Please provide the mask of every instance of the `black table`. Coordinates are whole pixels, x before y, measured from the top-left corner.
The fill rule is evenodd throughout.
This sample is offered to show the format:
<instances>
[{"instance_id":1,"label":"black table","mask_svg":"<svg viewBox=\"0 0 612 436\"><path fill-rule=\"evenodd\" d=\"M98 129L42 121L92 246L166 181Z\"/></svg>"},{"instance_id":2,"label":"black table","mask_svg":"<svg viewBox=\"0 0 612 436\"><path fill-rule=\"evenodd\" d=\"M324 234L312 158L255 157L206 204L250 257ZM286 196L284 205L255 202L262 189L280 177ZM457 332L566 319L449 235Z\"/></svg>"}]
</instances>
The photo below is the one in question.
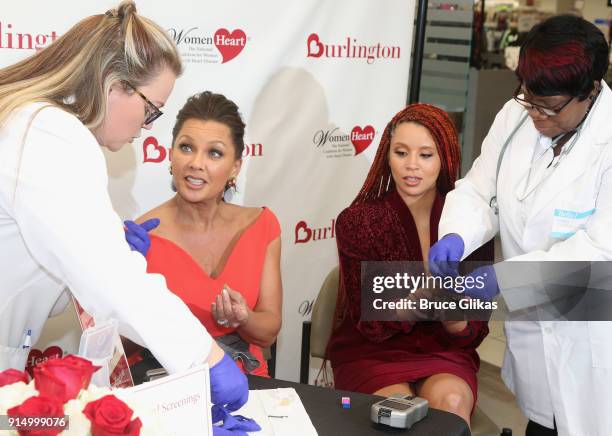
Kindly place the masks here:
<instances>
[{"instance_id":1,"label":"black table","mask_svg":"<svg viewBox=\"0 0 612 436\"><path fill-rule=\"evenodd\" d=\"M456 415L443 411L430 408L427 417L416 424L409 430L397 429L373 423L370 419L370 406L383 397L353 392L330 389L275 379L271 379L248 375L250 389L269 389L290 387L296 390L315 428L320 436L365 435L388 433L396 433L414 436L470 436L470 431L465 421ZM344 396L350 397L351 405L349 409L342 409L341 398Z\"/></svg>"}]
</instances>

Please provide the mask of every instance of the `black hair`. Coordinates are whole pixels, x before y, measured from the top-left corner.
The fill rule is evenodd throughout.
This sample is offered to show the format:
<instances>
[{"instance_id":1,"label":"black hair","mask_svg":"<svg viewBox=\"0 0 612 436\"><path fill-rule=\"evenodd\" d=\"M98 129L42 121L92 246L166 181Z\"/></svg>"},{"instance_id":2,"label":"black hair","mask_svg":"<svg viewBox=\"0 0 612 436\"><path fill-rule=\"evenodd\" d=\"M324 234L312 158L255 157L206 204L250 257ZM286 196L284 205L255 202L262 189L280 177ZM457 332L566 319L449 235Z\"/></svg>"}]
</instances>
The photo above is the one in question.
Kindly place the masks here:
<instances>
[{"instance_id":1,"label":"black hair","mask_svg":"<svg viewBox=\"0 0 612 436\"><path fill-rule=\"evenodd\" d=\"M192 119L204 121L215 121L226 125L230 130L233 144L235 148L235 155L236 159L241 159L244 148L244 138L245 124L242 119L236 104L221 94L213 93L209 91L205 91L189 97L185 104L180 110L177 115L176 121L172 131L172 141L173 147L177 136L185 121Z\"/></svg>"},{"instance_id":2,"label":"black hair","mask_svg":"<svg viewBox=\"0 0 612 436\"><path fill-rule=\"evenodd\" d=\"M530 93L538 96L569 95L584 101L594 88L594 83L602 80L608 68L609 58L609 47L604 35L595 25L578 16L566 14L551 17L533 27L526 37L521 47L516 75Z\"/></svg>"}]
</instances>

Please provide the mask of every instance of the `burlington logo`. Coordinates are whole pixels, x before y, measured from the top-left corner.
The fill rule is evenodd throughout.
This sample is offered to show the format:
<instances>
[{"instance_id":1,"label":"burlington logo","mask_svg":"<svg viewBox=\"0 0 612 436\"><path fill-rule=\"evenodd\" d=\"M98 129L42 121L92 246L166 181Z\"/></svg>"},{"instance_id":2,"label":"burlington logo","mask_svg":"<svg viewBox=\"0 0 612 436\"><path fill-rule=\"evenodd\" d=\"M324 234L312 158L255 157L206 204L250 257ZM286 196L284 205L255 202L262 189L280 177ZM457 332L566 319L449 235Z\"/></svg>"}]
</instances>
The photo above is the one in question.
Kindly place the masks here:
<instances>
[{"instance_id":1,"label":"burlington logo","mask_svg":"<svg viewBox=\"0 0 612 436\"><path fill-rule=\"evenodd\" d=\"M305 221L300 221L296 224L295 231L295 244L303 244L308 242L335 238L335 219L332 219L330 226L318 228L313 228L309 227Z\"/></svg>"},{"instance_id":2,"label":"burlington logo","mask_svg":"<svg viewBox=\"0 0 612 436\"><path fill-rule=\"evenodd\" d=\"M49 44L56 40L58 36L56 31L52 31L48 34L33 34L25 32L14 32L12 24L0 22L0 48L11 49L19 49L40 50L44 48Z\"/></svg>"},{"instance_id":3,"label":"burlington logo","mask_svg":"<svg viewBox=\"0 0 612 436\"><path fill-rule=\"evenodd\" d=\"M365 59L368 64L374 63L376 59L399 59L401 51L400 46L386 46L379 43L367 45L359 43L356 38L347 36L345 41L340 44L328 44L321 42L319 35L315 33L311 33L307 39L307 57L318 58L322 57L331 58L348 58Z\"/></svg>"},{"instance_id":4,"label":"burlington logo","mask_svg":"<svg viewBox=\"0 0 612 436\"><path fill-rule=\"evenodd\" d=\"M161 163L165 161L172 161L172 148L161 145L156 137L152 136L147 136L142 143L143 163ZM264 145L261 143L257 143L253 144L244 144L244 149L242 155L243 158L250 157L262 157L264 154Z\"/></svg>"},{"instance_id":5,"label":"burlington logo","mask_svg":"<svg viewBox=\"0 0 612 436\"><path fill-rule=\"evenodd\" d=\"M165 161L168 155L168 160L171 160L171 148L167 148L159 144L157 139L152 136L148 136L143 142L142 148L143 150L143 163L159 163Z\"/></svg>"},{"instance_id":6,"label":"burlington logo","mask_svg":"<svg viewBox=\"0 0 612 436\"><path fill-rule=\"evenodd\" d=\"M367 149L373 141L376 134L374 127L370 125L362 127L358 125L353 128L349 134L341 132L338 127L330 130L318 130L313 137L313 142L317 148L322 149L326 157L344 157L357 156Z\"/></svg>"},{"instance_id":7,"label":"burlington logo","mask_svg":"<svg viewBox=\"0 0 612 436\"><path fill-rule=\"evenodd\" d=\"M242 52L248 40L245 32L241 29L236 29L232 31L224 28L219 29L214 32L213 36L200 34L198 27L192 27L187 29L181 29L169 28L168 32L170 36L181 50L181 54L184 61L188 63L226 63L235 58Z\"/></svg>"}]
</instances>

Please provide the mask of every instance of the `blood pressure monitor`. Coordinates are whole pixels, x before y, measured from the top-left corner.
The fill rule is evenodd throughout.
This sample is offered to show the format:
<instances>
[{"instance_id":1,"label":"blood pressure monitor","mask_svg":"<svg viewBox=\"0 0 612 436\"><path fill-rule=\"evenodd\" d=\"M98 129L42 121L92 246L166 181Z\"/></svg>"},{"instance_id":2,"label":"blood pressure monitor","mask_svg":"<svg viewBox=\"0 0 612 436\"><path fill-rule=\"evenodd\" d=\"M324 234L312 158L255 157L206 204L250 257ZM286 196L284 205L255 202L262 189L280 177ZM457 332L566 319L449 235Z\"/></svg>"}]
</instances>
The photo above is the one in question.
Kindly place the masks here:
<instances>
[{"instance_id":1,"label":"blood pressure monitor","mask_svg":"<svg viewBox=\"0 0 612 436\"><path fill-rule=\"evenodd\" d=\"M371 406L371 420L376 423L382 424L397 428L403 428L408 429L415 423L424 418L428 412L428 401L422 398L413 396L403 396L399 394L375 403Z\"/></svg>"}]
</instances>

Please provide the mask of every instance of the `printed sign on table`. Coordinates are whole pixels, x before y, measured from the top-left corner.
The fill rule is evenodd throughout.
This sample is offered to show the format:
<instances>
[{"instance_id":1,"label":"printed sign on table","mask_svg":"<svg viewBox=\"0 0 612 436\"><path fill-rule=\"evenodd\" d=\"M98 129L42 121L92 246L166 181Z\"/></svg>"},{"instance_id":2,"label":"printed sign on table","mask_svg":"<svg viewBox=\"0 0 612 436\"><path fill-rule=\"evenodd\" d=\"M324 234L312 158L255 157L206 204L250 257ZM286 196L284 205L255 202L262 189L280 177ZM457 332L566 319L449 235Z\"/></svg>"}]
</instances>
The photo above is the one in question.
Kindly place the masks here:
<instances>
[{"instance_id":1,"label":"printed sign on table","mask_svg":"<svg viewBox=\"0 0 612 436\"><path fill-rule=\"evenodd\" d=\"M198 435L206 436L212 434L211 402L210 397L209 369L207 363L190 369L185 372L168 376L130 388L118 390L114 393L123 400L128 400L133 404L138 404L144 408L148 409L151 415L157 421L153 425L163 429L163 433L169 436Z\"/></svg>"}]
</instances>

